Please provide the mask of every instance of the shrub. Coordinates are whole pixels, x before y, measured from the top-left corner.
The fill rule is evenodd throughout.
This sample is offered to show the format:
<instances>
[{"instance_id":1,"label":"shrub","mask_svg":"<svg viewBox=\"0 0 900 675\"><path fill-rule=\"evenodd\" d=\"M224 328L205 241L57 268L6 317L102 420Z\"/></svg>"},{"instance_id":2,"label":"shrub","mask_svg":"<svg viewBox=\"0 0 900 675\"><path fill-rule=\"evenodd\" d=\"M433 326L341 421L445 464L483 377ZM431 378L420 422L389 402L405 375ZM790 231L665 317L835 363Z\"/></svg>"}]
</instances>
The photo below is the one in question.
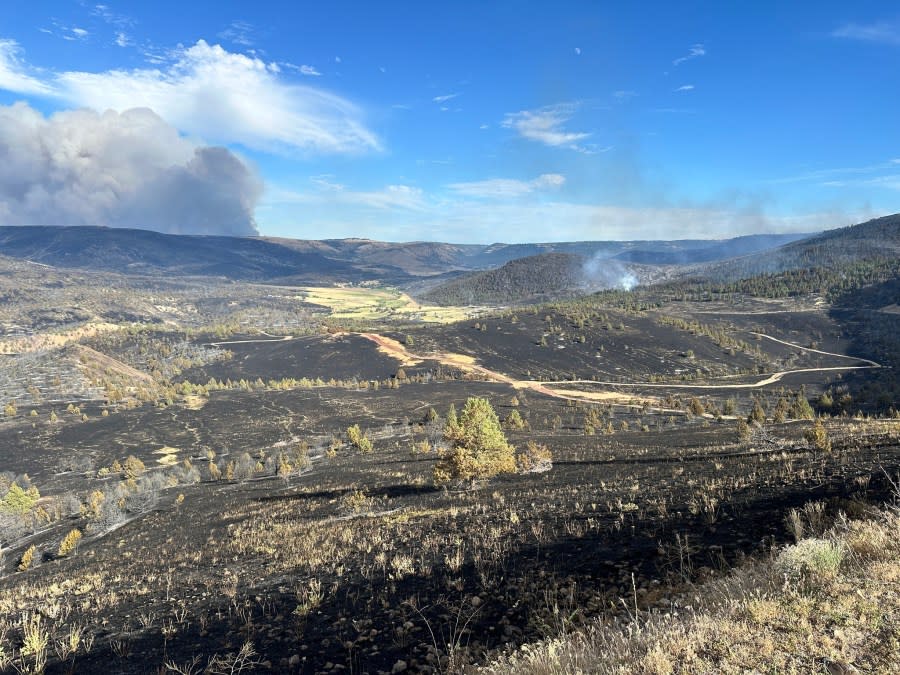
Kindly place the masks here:
<instances>
[{"instance_id":1,"label":"shrub","mask_svg":"<svg viewBox=\"0 0 900 675\"><path fill-rule=\"evenodd\" d=\"M817 419L812 427L804 432L804 437L810 445L815 449L822 452L830 452L832 448L831 440L821 420Z\"/></svg>"},{"instance_id":2,"label":"shrub","mask_svg":"<svg viewBox=\"0 0 900 675\"><path fill-rule=\"evenodd\" d=\"M9 488L6 494L0 502L0 509L10 513L24 515L30 511L40 498L40 495L36 487L32 486L27 489L23 489L18 483L12 483Z\"/></svg>"},{"instance_id":3,"label":"shrub","mask_svg":"<svg viewBox=\"0 0 900 675\"><path fill-rule=\"evenodd\" d=\"M374 499L367 494L364 490L353 490L342 497L340 504L341 511L351 514L358 514L370 512L374 504Z\"/></svg>"},{"instance_id":4,"label":"shrub","mask_svg":"<svg viewBox=\"0 0 900 675\"><path fill-rule=\"evenodd\" d=\"M429 454L432 450L432 446L428 439L424 439L413 443L411 447L411 454L414 456L422 454Z\"/></svg>"},{"instance_id":5,"label":"shrub","mask_svg":"<svg viewBox=\"0 0 900 675\"><path fill-rule=\"evenodd\" d=\"M247 452L243 452L238 458L236 464L228 463L232 468L232 479L236 479L242 481L252 478L257 471L257 464Z\"/></svg>"},{"instance_id":6,"label":"shrub","mask_svg":"<svg viewBox=\"0 0 900 675\"><path fill-rule=\"evenodd\" d=\"M766 415L765 411L758 400L754 402L754 404L747 421L750 422L754 422L760 424L764 424L766 420Z\"/></svg>"},{"instance_id":7,"label":"shrub","mask_svg":"<svg viewBox=\"0 0 900 675\"><path fill-rule=\"evenodd\" d=\"M510 473L516 470L514 451L505 437L496 414L489 401L483 398L471 397L467 401L457 420L449 415L444 436L450 447L442 453L433 471L433 481L439 485L454 483L459 484L489 478L502 473Z\"/></svg>"},{"instance_id":8,"label":"shrub","mask_svg":"<svg viewBox=\"0 0 900 675\"><path fill-rule=\"evenodd\" d=\"M548 471L552 468L552 454L549 448L545 445L539 444L533 441L528 441L526 445L526 449L516 455L516 462L519 473L540 473Z\"/></svg>"},{"instance_id":9,"label":"shrub","mask_svg":"<svg viewBox=\"0 0 900 675\"><path fill-rule=\"evenodd\" d=\"M747 422L743 418L739 418L737 422L737 432L738 440L743 441L748 440L751 435L751 429Z\"/></svg>"},{"instance_id":10,"label":"shrub","mask_svg":"<svg viewBox=\"0 0 900 675\"><path fill-rule=\"evenodd\" d=\"M701 401L697 397L692 397L689 403L689 409L693 415L698 416L702 416L706 412L705 407Z\"/></svg>"},{"instance_id":11,"label":"shrub","mask_svg":"<svg viewBox=\"0 0 900 675\"><path fill-rule=\"evenodd\" d=\"M783 550L776 559L776 569L790 580L798 580L804 577L815 579L833 579L837 574L844 558L845 550L843 545L828 539L811 538L805 539Z\"/></svg>"},{"instance_id":12,"label":"shrub","mask_svg":"<svg viewBox=\"0 0 900 675\"><path fill-rule=\"evenodd\" d=\"M25 571L31 567L32 565L35 552L35 545L31 544L23 553L20 559L20 562L18 566L18 571Z\"/></svg>"},{"instance_id":13,"label":"shrub","mask_svg":"<svg viewBox=\"0 0 900 675\"><path fill-rule=\"evenodd\" d=\"M366 435L360 428L358 424L355 424L347 428L347 434L350 444L362 452L371 452L373 447L371 442Z\"/></svg>"},{"instance_id":14,"label":"shrub","mask_svg":"<svg viewBox=\"0 0 900 675\"><path fill-rule=\"evenodd\" d=\"M514 409L510 413L505 420L504 423L507 428L513 430L520 430L525 428L525 424L518 410Z\"/></svg>"},{"instance_id":15,"label":"shrub","mask_svg":"<svg viewBox=\"0 0 900 675\"><path fill-rule=\"evenodd\" d=\"M134 479L141 475L146 469L144 463L139 459L130 454L122 466L122 473L126 479Z\"/></svg>"},{"instance_id":16,"label":"shrub","mask_svg":"<svg viewBox=\"0 0 900 675\"><path fill-rule=\"evenodd\" d=\"M82 537L82 532L76 528L70 531L63 539L60 544L57 553L57 557L64 557L75 552Z\"/></svg>"}]
</instances>

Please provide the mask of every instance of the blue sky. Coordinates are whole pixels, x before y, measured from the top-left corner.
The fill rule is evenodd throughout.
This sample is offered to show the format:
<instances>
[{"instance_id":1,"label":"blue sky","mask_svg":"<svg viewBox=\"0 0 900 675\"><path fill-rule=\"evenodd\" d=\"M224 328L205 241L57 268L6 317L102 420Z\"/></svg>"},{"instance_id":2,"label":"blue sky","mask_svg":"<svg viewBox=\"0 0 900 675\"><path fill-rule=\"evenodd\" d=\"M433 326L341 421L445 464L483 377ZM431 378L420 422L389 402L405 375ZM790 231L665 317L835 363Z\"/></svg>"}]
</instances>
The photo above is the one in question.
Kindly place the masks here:
<instances>
[{"instance_id":1,"label":"blue sky","mask_svg":"<svg viewBox=\"0 0 900 675\"><path fill-rule=\"evenodd\" d=\"M89 201L98 189L94 183L64 196L53 193L53 211L38 209L38 196L54 189L57 164L35 170L32 189L0 170L0 213L10 225L54 218L61 223L96 217L100 224L126 224L108 201L144 188L119 174L140 175L143 155L154 153L155 172L168 161L188 166L191 149L212 145L230 148L256 182L241 173L235 199L264 235L310 238L342 237L470 242L720 237L757 232L818 230L900 210L900 5L894 2L617 3L581 2L327 2L95 2L58 0L0 8L0 105L15 107L16 131L6 133L7 145L36 124L62 148L109 133L109 119L68 116L66 111L150 108L160 120L138 124L155 130L124 170L111 154L98 169L111 196L94 210L77 210L78 194ZM220 170L189 166L192 180ZM145 194L132 199L134 205L156 200Z\"/></svg>"}]
</instances>

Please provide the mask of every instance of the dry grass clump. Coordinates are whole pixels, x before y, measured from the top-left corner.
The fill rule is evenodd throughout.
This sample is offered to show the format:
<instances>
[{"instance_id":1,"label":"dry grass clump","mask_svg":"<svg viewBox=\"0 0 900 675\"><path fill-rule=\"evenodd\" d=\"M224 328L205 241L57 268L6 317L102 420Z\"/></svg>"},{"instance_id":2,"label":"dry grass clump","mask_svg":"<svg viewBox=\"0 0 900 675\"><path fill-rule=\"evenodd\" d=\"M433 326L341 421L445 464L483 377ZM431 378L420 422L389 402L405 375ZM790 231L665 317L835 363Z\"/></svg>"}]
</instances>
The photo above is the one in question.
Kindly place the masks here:
<instances>
[{"instance_id":1,"label":"dry grass clump","mask_svg":"<svg viewBox=\"0 0 900 675\"><path fill-rule=\"evenodd\" d=\"M482 669L484 673L538 675L557 673L649 673L661 675L683 672L743 673L750 672L896 672L900 650L900 508L891 507L864 521L849 521L841 516L835 526L820 536L804 539L780 551L772 561L761 561L737 570L725 580L700 587L692 597L694 604L669 613L635 616L627 626L600 622L581 632L525 646Z\"/></svg>"},{"instance_id":2,"label":"dry grass clump","mask_svg":"<svg viewBox=\"0 0 900 675\"><path fill-rule=\"evenodd\" d=\"M516 461L517 467L520 473L542 473L548 471L552 468L552 452L546 445L540 444L533 441L528 441L525 450L516 454Z\"/></svg>"}]
</instances>

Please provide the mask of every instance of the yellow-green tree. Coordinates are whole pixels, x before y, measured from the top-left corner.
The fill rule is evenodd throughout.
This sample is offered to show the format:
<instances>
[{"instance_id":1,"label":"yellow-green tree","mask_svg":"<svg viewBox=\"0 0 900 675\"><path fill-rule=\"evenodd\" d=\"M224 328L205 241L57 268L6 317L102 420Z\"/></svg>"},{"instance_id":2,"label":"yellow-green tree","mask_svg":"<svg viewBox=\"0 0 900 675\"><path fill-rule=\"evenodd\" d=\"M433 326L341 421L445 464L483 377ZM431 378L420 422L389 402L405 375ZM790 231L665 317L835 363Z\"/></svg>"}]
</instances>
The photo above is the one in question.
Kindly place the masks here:
<instances>
[{"instance_id":1,"label":"yellow-green tree","mask_svg":"<svg viewBox=\"0 0 900 675\"><path fill-rule=\"evenodd\" d=\"M439 485L471 482L492 477L501 473L511 473L517 471L513 446L508 443L497 416L489 401L483 398L471 397L467 401L458 417L449 415L443 435L449 447L443 452L433 471L434 482Z\"/></svg>"}]
</instances>

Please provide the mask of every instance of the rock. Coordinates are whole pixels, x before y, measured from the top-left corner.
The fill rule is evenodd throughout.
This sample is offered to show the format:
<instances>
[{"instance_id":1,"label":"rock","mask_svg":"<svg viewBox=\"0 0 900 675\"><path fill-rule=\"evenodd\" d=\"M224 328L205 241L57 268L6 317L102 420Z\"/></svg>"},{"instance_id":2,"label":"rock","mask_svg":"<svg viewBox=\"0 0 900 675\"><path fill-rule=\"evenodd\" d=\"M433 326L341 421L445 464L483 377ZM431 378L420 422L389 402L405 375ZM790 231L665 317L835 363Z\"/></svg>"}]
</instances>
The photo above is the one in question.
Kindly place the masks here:
<instances>
[{"instance_id":1,"label":"rock","mask_svg":"<svg viewBox=\"0 0 900 675\"><path fill-rule=\"evenodd\" d=\"M290 657L288 661L288 665L292 667L296 667L300 663L300 659L299 655L295 654Z\"/></svg>"},{"instance_id":2,"label":"rock","mask_svg":"<svg viewBox=\"0 0 900 675\"><path fill-rule=\"evenodd\" d=\"M408 667L407 662L402 660L398 660L394 665L392 669L393 674L401 673L406 671Z\"/></svg>"}]
</instances>

